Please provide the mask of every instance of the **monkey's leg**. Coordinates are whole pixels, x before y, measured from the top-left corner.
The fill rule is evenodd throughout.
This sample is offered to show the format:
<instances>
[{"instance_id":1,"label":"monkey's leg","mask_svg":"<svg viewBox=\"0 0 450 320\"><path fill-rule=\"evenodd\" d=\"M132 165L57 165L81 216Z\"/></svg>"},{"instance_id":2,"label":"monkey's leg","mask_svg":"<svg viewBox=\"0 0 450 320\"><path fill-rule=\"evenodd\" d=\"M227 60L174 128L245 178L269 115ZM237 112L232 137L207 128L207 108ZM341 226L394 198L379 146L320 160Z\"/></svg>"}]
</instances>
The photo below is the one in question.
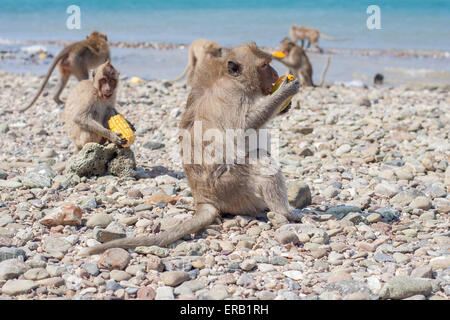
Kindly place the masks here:
<instances>
[{"instance_id":1,"label":"monkey's leg","mask_svg":"<svg viewBox=\"0 0 450 320\"><path fill-rule=\"evenodd\" d=\"M300 81L300 84L302 87L305 86L306 80L305 82L305 78L302 72L300 71L302 70L298 70L297 76Z\"/></svg>"},{"instance_id":2,"label":"monkey's leg","mask_svg":"<svg viewBox=\"0 0 450 320\"><path fill-rule=\"evenodd\" d=\"M314 42L313 45L314 45L316 49L318 49L320 53L323 53L323 49L318 46L317 42Z\"/></svg>"},{"instance_id":3,"label":"monkey's leg","mask_svg":"<svg viewBox=\"0 0 450 320\"><path fill-rule=\"evenodd\" d=\"M180 225L174 227L160 233L146 237L140 237L115 240L83 250L80 254L84 256L100 253L111 248L134 248L138 246L150 246L154 245L161 246L166 246L180 239L186 235L199 232L200 231L214 222L217 217L219 217L219 212L217 208L209 204L201 204L197 205L195 214L193 218L187 220Z\"/></svg>"},{"instance_id":4,"label":"monkey's leg","mask_svg":"<svg viewBox=\"0 0 450 320\"><path fill-rule=\"evenodd\" d=\"M304 86L313 86L312 80L312 76L308 75L307 73L300 70L299 75L300 73L303 84L302 82L303 87Z\"/></svg>"},{"instance_id":5,"label":"monkey's leg","mask_svg":"<svg viewBox=\"0 0 450 320\"><path fill-rule=\"evenodd\" d=\"M61 73L58 85L58 88L54 96L54 100L58 105L63 104L65 103L61 100L60 99L60 95L65 87L70 77L70 74L65 73Z\"/></svg>"},{"instance_id":6,"label":"monkey's leg","mask_svg":"<svg viewBox=\"0 0 450 320\"><path fill-rule=\"evenodd\" d=\"M73 140L78 149L78 151L82 149L87 143L93 142L101 144L103 137L100 136L85 130L80 130L79 135L75 137L73 137Z\"/></svg>"},{"instance_id":7,"label":"monkey's leg","mask_svg":"<svg viewBox=\"0 0 450 320\"><path fill-rule=\"evenodd\" d=\"M301 222L302 215L296 214L293 213L288 200L287 191L284 177L279 167L275 163L273 159L269 157L264 157L259 159L256 182L267 206L272 211L283 215L290 221L297 222Z\"/></svg>"}]
</instances>

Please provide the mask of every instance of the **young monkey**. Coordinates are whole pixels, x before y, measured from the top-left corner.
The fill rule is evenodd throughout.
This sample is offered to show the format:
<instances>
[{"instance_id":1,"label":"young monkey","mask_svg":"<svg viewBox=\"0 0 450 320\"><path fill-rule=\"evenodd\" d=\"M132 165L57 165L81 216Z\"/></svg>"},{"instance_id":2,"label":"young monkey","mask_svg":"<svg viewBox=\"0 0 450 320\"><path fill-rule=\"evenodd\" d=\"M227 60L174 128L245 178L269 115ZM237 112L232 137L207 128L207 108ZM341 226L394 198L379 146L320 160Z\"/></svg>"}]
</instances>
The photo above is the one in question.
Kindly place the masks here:
<instances>
[{"instance_id":1,"label":"young monkey","mask_svg":"<svg viewBox=\"0 0 450 320\"><path fill-rule=\"evenodd\" d=\"M111 64L109 60L97 68L93 75L93 79L80 81L72 90L69 94L64 112L65 120L65 127L68 134L76 146L78 151L82 149L85 144L91 142L102 144L109 141L119 146L125 144L126 140L116 133L110 130L108 124L108 120L113 116L118 114L115 108L116 95L119 78L119 72ZM135 128L130 124L133 130Z\"/></svg>"},{"instance_id":2,"label":"young monkey","mask_svg":"<svg viewBox=\"0 0 450 320\"><path fill-rule=\"evenodd\" d=\"M229 143L234 145L230 161L228 151L225 160L220 155L218 161L212 161L207 155L198 162L192 159L192 152L186 152L188 156L183 155L183 167L195 201L196 211L194 216L181 224L159 233L145 237L119 239L86 249L79 254L84 255L96 254L110 248L134 248L138 246L166 246L187 235L198 232L214 222L221 214L246 215L256 215L268 208L292 221L300 221L301 215L294 213L289 205L284 178L280 169L268 153L251 154L252 149L246 147L243 153L244 159L235 157L239 151L238 141L243 139L247 130L260 130L274 117L278 114L281 104L288 98L297 93L299 89L299 80L288 82L286 78L277 91L271 95L272 84L278 80L278 73L270 66L271 56L258 48L256 44L252 43L229 50L221 59L212 59L198 66L187 106L180 125L184 132L182 142L183 150L205 150L211 144L210 140L196 138L196 126L200 122L203 138L210 128L228 140L217 140L222 147ZM227 139L227 134L231 129L235 132L236 138ZM257 149L267 147L257 144ZM254 161L249 161L252 156Z\"/></svg>"}]
</instances>

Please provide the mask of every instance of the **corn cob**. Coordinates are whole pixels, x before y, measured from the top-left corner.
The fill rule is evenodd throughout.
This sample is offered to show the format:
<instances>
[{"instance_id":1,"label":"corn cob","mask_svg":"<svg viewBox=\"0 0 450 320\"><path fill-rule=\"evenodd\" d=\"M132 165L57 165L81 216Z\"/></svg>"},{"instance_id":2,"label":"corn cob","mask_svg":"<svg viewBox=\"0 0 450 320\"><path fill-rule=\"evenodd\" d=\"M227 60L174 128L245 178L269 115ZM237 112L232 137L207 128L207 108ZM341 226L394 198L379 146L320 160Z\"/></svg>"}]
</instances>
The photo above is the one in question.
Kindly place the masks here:
<instances>
[{"instance_id":1,"label":"corn cob","mask_svg":"<svg viewBox=\"0 0 450 320\"><path fill-rule=\"evenodd\" d=\"M293 75L289 74L288 75L284 75L279 78L275 84L272 89L272 94L279 88L281 84L285 77L288 77L288 82L295 80L295 77ZM285 101L282 105L280 109L280 113L282 111L288 106L292 99L292 97L291 97Z\"/></svg>"},{"instance_id":2,"label":"corn cob","mask_svg":"<svg viewBox=\"0 0 450 320\"><path fill-rule=\"evenodd\" d=\"M276 51L272 53L273 56L281 59L285 58L286 56L283 52L279 51Z\"/></svg>"},{"instance_id":3,"label":"corn cob","mask_svg":"<svg viewBox=\"0 0 450 320\"><path fill-rule=\"evenodd\" d=\"M127 144L121 146L124 147L128 147L132 145L135 139L135 136L133 131L126 120L123 115L119 114L112 117L108 120L108 125L110 128L110 130L121 135L121 137L127 139Z\"/></svg>"}]
</instances>

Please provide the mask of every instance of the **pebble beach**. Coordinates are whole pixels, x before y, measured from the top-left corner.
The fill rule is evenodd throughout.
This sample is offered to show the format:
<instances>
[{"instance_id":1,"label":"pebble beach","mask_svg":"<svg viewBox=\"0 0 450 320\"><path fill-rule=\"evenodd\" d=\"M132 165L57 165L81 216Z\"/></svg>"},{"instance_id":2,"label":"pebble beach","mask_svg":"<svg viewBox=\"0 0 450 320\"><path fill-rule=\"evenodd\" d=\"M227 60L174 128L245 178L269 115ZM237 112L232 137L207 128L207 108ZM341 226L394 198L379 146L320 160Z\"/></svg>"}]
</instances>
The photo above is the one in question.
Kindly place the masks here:
<instances>
[{"instance_id":1,"label":"pebble beach","mask_svg":"<svg viewBox=\"0 0 450 320\"><path fill-rule=\"evenodd\" d=\"M288 112L275 118L268 126L279 131L280 147L278 160L286 180L291 203L302 202L302 222L293 224L272 213L262 213L255 217L225 215L200 234L187 236L167 248L139 247L134 250L112 249L100 255L82 257L79 253L84 248L114 239L145 235L167 229L190 218L194 212L192 195L182 170L177 130L189 91L184 82L173 84L163 81L123 77L120 82L117 109L136 126L136 140L132 147L137 163L136 178L120 178L110 175L89 178L64 175L64 168L76 150L64 130L63 110L51 100L58 77L53 75L43 95L33 108L22 114L15 111L29 101L39 88L42 78L32 74L19 74L2 71L0 79L0 299L135 299L160 300L175 299L198 300L212 299L309 300L382 300L387 299L448 300L450 296L450 140L450 85L419 84L373 87L328 83L327 87L301 88ZM72 79L62 95L63 101L76 82Z\"/></svg>"}]
</instances>

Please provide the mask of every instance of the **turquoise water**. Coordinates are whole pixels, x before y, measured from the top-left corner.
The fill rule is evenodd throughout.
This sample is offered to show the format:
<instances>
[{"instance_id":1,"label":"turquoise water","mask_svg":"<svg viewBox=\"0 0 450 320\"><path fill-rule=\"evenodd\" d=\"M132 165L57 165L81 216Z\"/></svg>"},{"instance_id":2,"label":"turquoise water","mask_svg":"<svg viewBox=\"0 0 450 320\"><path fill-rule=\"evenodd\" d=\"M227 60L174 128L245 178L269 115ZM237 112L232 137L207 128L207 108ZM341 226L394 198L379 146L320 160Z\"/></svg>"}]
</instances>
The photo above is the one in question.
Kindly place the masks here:
<instances>
[{"instance_id":1,"label":"turquoise water","mask_svg":"<svg viewBox=\"0 0 450 320\"><path fill-rule=\"evenodd\" d=\"M127 41L189 43L198 38L207 38L215 40L225 45L236 45L243 42L256 41L259 45L276 46L281 38L288 35L289 26L293 23L315 27L325 34L335 37L349 38L345 41L333 41L321 40L320 44L324 47L364 49L407 49L450 50L450 0L423 0L355 1L347 0L285 1L279 0L185 1L160 1L146 0L122 1L114 0L103 1L71 0L67 1L47 0L0 0L0 44L6 40L78 40L94 29L106 32L111 41ZM73 3L81 7L81 30L67 30L66 25L67 15L66 8ZM366 26L367 15L366 8L371 4L377 4L381 10L381 30L368 30Z\"/></svg>"}]
</instances>

